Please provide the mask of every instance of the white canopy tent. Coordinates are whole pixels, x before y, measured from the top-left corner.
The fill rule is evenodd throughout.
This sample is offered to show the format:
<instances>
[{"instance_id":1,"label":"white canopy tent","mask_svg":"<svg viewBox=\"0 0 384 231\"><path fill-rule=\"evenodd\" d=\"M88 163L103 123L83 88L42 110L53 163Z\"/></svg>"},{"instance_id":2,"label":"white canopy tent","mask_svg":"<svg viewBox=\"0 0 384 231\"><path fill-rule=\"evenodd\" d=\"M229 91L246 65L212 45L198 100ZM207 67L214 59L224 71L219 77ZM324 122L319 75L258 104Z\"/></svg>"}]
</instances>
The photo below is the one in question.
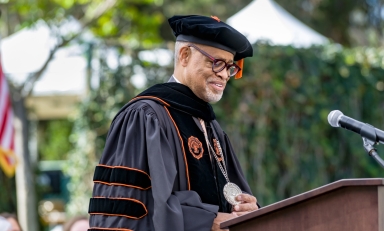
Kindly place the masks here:
<instances>
[{"instance_id":1,"label":"white canopy tent","mask_svg":"<svg viewBox=\"0 0 384 231\"><path fill-rule=\"evenodd\" d=\"M252 44L259 40L264 40L269 42L273 45L291 45L295 47L308 47L312 45L319 45L328 43L328 39L307 26L294 17L272 0L253 0L250 4L228 19L227 23L245 35Z\"/></svg>"}]
</instances>

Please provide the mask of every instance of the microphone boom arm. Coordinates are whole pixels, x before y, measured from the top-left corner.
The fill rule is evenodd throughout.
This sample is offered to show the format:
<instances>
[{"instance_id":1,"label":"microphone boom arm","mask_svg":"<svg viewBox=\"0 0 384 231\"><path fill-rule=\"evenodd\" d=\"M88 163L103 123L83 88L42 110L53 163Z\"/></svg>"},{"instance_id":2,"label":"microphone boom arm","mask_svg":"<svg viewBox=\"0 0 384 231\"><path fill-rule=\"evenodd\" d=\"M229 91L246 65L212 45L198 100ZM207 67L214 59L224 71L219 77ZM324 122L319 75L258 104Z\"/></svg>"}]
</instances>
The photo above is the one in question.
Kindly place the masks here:
<instances>
[{"instance_id":1,"label":"microphone boom arm","mask_svg":"<svg viewBox=\"0 0 384 231\"><path fill-rule=\"evenodd\" d=\"M375 142L371 141L366 138L362 136L364 149L365 149L368 154L368 155L372 156L384 169L384 162L377 153L375 148L372 146L376 144Z\"/></svg>"},{"instance_id":2,"label":"microphone boom arm","mask_svg":"<svg viewBox=\"0 0 384 231\"><path fill-rule=\"evenodd\" d=\"M376 132L376 129L371 125L366 123L361 127L360 134L362 136L364 149L365 149L368 154L368 155L372 156L384 169L384 162L377 153L375 147L374 149L374 145L378 144L379 142L378 136Z\"/></svg>"}]
</instances>

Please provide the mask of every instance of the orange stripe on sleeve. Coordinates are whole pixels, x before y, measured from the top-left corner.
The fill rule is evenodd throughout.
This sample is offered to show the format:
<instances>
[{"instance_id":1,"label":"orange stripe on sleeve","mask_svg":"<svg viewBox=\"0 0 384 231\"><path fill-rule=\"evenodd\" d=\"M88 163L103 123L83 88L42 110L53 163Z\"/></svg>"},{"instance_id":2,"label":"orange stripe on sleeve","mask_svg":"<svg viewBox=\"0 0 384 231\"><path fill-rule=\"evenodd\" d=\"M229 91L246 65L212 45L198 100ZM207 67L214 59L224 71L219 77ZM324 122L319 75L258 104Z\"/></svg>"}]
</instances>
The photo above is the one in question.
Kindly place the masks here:
<instances>
[{"instance_id":1,"label":"orange stripe on sleeve","mask_svg":"<svg viewBox=\"0 0 384 231\"><path fill-rule=\"evenodd\" d=\"M110 186L121 186L135 188L143 190L147 190L151 188L151 186L146 188L144 188L137 186L124 184L116 183L111 183L100 181L94 181L94 183L104 184Z\"/></svg>"},{"instance_id":2,"label":"orange stripe on sleeve","mask_svg":"<svg viewBox=\"0 0 384 231\"><path fill-rule=\"evenodd\" d=\"M104 228L94 227L90 227L89 229L104 230L111 230L126 231L132 231L134 230L122 228Z\"/></svg>"},{"instance_id":3,"label":"orange stripe on sleeve","mask_svg":"<svg viewBox=\"0 0 384 231\"><path fill-rule=\"evenodd\" d=\"M145 174L150 178L148 179L151 179L149 174L144 171L139 169L133 168L122 166L111 166L100 164L97 165L100 166L110 168L119 168L131 170L137 171Z\"/></svg>"},{"instance_id":4,"label":"orange stripe on sleeve","mask_svg":"<svg viewBox=\"0 0 384 231\"><path fill-rule=\"evenodd\" d=\"M142 205L146 213L143 215L139 217L134 217L126 215L120 214L116 214L100 213L94 212L92 212L88 214L96 215L100 215L115 216L119 216L128 218L137 220L142 218L146 216L148 213L148 211L145 205L145 204L138 200L131 198L113 197L109 197L95 196L92 198L102 198L116 200L125 200L132 201L138 203Z\"/></svg>"}]
</instances>

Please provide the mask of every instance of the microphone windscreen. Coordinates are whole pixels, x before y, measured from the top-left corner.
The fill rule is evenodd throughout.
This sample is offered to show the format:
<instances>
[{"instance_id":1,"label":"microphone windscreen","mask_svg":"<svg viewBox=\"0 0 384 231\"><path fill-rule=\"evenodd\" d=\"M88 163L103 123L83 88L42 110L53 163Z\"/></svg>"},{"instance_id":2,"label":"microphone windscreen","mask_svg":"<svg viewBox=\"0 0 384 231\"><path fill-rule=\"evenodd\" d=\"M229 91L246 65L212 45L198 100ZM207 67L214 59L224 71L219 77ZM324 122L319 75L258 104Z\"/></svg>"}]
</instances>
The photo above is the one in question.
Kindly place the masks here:
<instances>
[{"instance_id":1,"label":"microphone windscreen","mask_svg":"<svg viewBox=\"0 0 384 231\"><path fill-rule=\"evenodd\" d=\"M344 114L340 111L338 110L334 110L330 112L328 116L328 121L331 126L335 127L339 127L339 122L338 124L339 117L343 115Z\"/></svg>"}]
</instances>

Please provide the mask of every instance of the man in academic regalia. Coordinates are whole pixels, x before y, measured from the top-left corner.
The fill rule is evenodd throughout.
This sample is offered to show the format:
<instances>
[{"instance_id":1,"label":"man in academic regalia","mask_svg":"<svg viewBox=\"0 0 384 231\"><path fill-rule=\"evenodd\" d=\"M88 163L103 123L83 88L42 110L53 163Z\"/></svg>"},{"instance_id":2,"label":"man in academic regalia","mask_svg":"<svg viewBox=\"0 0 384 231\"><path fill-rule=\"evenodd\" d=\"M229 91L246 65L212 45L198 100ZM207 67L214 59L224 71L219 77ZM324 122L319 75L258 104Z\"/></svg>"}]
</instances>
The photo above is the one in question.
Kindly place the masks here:
<instances>
[{"instance_id":1,"label":"man in academic regalia","mask_svg":"<svg viewBox=\"0 0 384 231\"><path fill-rule=\"evenodd\" d=\"M175 67L174 72L168 83L155 85L141 93L121 109L112 122L108 135L104 151L99 164L95 170L93 196L90 201L89 209L91 230L166 230L171 231L194 230L220 230L219 223L251 211L258 209L257 201L251 192L229 140L216 120L210 103L219 101L230 78L241 78L242 59L252 56L253 52L251 44L242 34L216 17L192 16L173 16L168 21L176 37L175 54Z\"/></svg>"}]
</instances>

